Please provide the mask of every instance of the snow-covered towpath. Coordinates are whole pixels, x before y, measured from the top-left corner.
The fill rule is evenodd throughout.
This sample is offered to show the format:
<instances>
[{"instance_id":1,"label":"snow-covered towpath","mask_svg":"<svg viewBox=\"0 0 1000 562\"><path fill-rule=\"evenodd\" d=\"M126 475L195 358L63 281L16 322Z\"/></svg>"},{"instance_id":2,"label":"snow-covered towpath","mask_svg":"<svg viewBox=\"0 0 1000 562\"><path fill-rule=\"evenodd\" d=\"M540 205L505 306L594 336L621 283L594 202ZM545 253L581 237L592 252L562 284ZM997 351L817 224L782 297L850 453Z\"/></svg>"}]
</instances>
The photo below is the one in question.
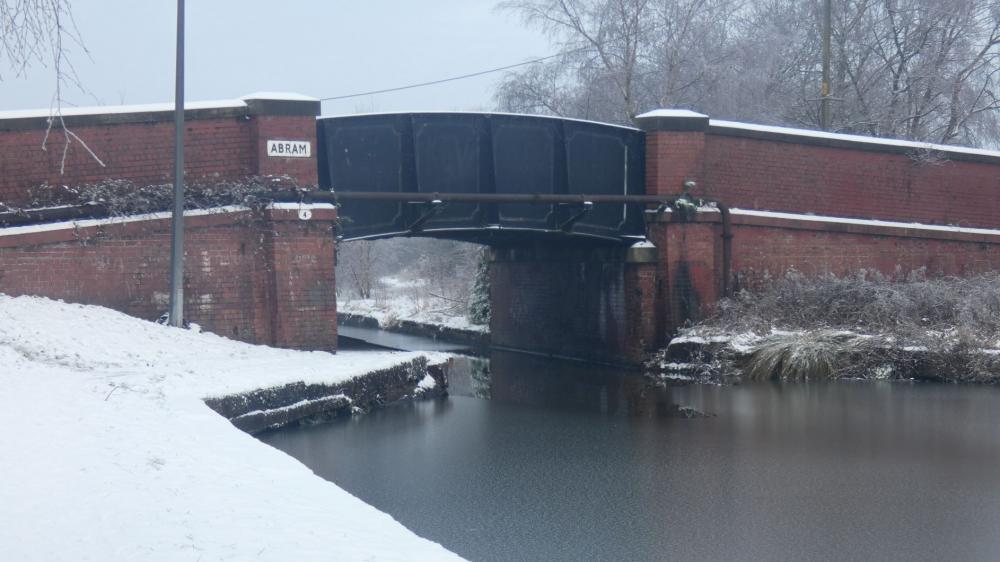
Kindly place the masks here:
<instances>
[{"instance_id":1,"label":"snow-covered towpath","mask_svg":"<svg viewBox=\"0 0 1000 562\"><path fill-rule=\"evenodd\" d=\"M315 475L300 462L238 430L204 404L202 399L301 381L334 383L413 358L415 353L309 353L253 346L211 335L164 327L105 309L34 298L0 296L0 559L21 560L451 560L459 558L435 543L420 538L388 516Z\"/></svg>"}]
</instances>

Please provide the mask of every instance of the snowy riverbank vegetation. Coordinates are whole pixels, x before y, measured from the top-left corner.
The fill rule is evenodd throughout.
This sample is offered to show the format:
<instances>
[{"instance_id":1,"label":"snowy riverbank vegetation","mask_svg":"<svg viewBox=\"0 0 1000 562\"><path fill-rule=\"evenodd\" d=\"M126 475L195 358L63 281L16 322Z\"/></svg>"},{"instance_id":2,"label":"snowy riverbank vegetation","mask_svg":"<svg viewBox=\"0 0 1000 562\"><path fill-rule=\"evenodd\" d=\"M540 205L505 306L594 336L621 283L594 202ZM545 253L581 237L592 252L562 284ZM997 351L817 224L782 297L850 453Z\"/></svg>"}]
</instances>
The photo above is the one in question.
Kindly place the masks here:
<instances>
[{"instance_id":1,"label":"snowy riverbank vegetation","mask_svg":"<svg viewBox=\"0 0 1000 562\"><path fill-rule=\"evenodd\" d=\"M968 278L926 278L920 271L898 280L864 271L849 277L825 276L811 279L794 272L758 291L742 291L734 298L721 301L714 316L686 329L648 364L655 371L720 380L732 378L765 379L880 378L992 383L1000 382L1000 272Z\"/></svg>"}]
</instances>

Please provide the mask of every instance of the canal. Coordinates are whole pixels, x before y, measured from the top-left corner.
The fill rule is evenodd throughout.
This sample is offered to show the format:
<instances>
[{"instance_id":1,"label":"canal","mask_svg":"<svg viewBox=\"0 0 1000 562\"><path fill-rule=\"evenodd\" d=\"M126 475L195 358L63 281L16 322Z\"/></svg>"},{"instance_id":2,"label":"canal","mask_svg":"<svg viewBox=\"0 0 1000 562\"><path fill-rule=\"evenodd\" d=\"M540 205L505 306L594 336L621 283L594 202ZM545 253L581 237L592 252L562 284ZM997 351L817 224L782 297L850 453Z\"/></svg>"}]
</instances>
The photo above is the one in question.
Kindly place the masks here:
<instances>
[{"instance_id":1,"label":"canal","mask_svg":"<svg viewBox=\"0 0 1000 562\"><path fill-rule=\"evenodd\" d=\"M410 529L471 560L1000 560L1000 388L881 382L762 384L723 386L663 384L609 368L494 351L488 359L460 358L450 377L450 396L438 400L394 405L366 415L329 424L267 432L261 439L297 458L319 474L400 521Z\"/></svg>"}]
</instances>

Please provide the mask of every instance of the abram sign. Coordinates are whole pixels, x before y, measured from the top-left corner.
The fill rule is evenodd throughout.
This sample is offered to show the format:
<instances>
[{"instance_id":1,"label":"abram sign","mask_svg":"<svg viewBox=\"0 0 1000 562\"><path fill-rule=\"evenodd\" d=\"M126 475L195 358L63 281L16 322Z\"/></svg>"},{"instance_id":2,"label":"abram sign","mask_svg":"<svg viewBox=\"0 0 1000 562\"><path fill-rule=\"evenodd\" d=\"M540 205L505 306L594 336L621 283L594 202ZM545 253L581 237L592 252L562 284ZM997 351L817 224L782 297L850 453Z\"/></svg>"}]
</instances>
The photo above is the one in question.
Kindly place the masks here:
<instances>
[{"instance_id":1,"label":"abram sign","mask_svg":"<svg viewBox=\"0 0 1000 562\"><path fill-rule=\"evenodd\" d=\"M307 141L273 140L267 140L267 156L272 157L297 158L306 158L311 157L311 143Z\"/></svg>"}]
</instances>

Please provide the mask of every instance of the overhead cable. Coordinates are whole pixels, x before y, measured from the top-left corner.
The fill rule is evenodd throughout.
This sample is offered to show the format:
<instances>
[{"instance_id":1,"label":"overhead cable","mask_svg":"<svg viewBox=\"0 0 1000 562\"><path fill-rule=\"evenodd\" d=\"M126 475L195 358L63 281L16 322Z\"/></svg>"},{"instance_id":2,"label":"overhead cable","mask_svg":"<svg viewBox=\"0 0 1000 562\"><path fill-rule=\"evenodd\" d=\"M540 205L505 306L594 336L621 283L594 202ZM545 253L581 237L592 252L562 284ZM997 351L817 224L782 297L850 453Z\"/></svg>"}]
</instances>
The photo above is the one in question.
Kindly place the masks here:
<instances>
[{"instance_id":1,"label":"overhead cable","mask_svg":"<svg viewBox=\"0 0 1000 562\"><path fill-rule=\"evenodd\" d=\"M543 57L505 66L493 68L472 73L425 82L389 88L342 95L319 98L322 101L329 101L346 99L365 96L399 91L423 87L465 79L471 78L538 63L590 48L589 46L570 50Z\"/></svg>"}]
</instances>

